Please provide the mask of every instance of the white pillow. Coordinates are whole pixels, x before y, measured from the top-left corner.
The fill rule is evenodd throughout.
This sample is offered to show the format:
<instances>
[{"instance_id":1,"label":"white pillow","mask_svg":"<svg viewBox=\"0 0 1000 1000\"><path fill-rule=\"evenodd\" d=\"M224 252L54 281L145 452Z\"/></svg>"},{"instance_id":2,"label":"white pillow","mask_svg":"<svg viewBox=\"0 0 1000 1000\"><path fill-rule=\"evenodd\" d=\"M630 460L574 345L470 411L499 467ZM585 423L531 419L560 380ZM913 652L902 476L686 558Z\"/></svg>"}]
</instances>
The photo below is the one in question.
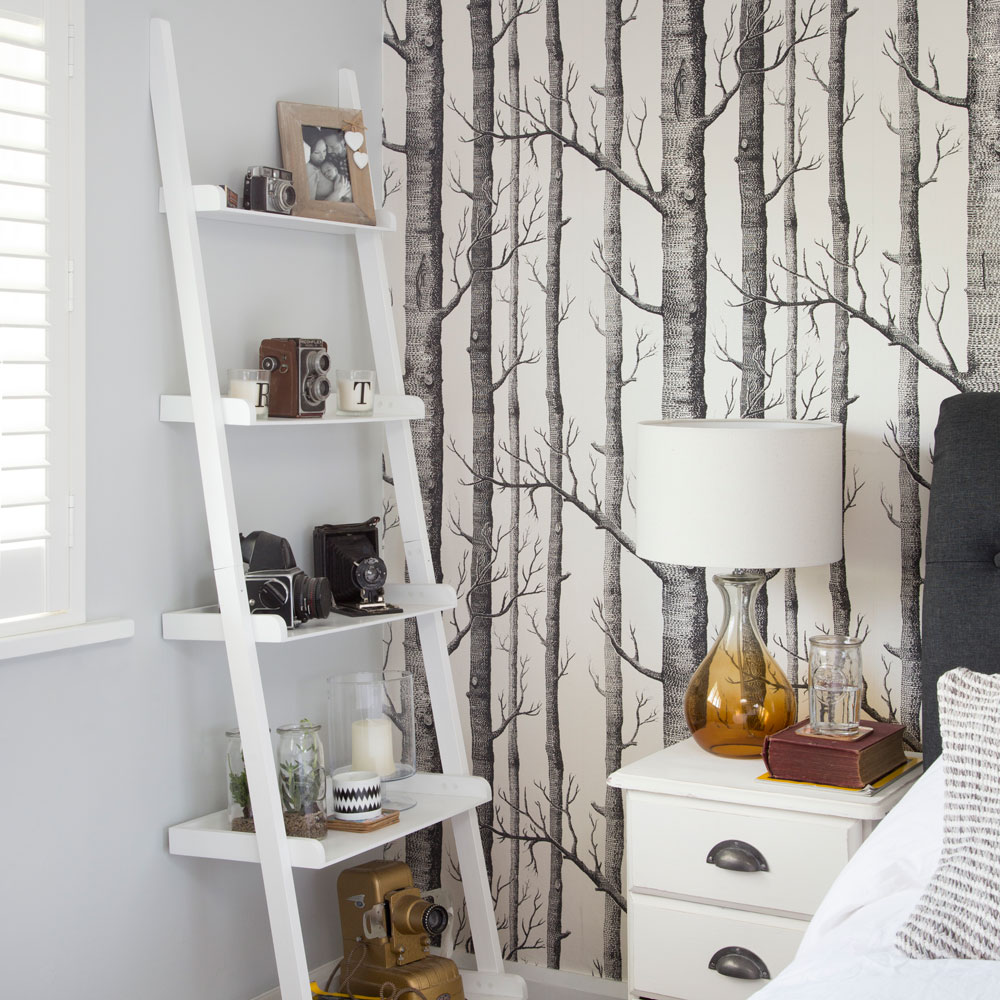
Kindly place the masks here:
<instances>
[{"instance_id":1,"label":"white pillow","mask_svg":"<svg viewBox=\"0 0 1000 1000\"><path fill-rule=\"evenodd\" d=\"M945 772L943 838L938 866L914 909L896 936L897 947L911 958L1000 959L1000 674L985 675L960 667L944 673L938 681L939 715L942 739L942 760Z\"/></svg>"}]
</instances>

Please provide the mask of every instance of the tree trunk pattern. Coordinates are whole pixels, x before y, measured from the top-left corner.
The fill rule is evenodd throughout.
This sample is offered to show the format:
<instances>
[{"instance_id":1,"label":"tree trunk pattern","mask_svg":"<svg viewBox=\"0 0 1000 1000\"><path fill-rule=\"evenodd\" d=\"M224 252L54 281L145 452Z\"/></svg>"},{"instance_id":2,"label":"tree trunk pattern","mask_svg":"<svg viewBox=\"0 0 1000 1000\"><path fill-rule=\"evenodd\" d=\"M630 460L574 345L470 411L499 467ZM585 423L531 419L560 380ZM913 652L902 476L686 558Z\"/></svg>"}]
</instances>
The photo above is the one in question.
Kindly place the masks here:
<instances>
[{"instance_id":1,"label":"tree trunk pattern","mask_svg":"<svg viewBox=\"0 0 1000 1000\"><path fill-rule=\"evenodd\" d=\"M740 413L743 418L759 419L764 417L764 363L766 355L765 325L766 305L760 296L766 292L767 272L767 223L764 178L764 101L763 91L764 41L762 31L766 0L743 0L740 15L740 65L742 74L739 89L739 118L737 162L741 204L742 255L742 280L744 289L757 298L744 304L742 310L742 359L740 401Z\"/></svg>"},{"instance_id":2,"label":"tree trunk pattern","mask_svg":"<svg viewBox=\"0 0 1000 1000\"><path fill-rule=\"evenodd\" d=\"M705 29L701 0L663 0L661 38L661 242L663 257L661 292L663 330L661 415L664 419L703 418L706 414L704 387L707 256L707 224L705 210ZM665 565L656 570L664 582L662 594L663 632L662 643L663 735L666 746L689 736L683 710L683 693L694 669L706 655L707 595L703 570Z\"/></svg>"},{"instance_id":3,"label":"tree trunk pattern","mask_svg":"<svg viewBox=\"0 0 1000 1000\"><path fill-rule=\"evenodd\" d=\"M492 477L494 456L494 405L492 359L492 228L494 219L492 154L494 142L490 135L494 106L494 63L491 0L471 0L469 7L472 50L473 156L472 221L469 263L471 268L469 349L472 408L472 465L477 474L473 478L472 546L469 599L470 625L469 635L470 675L468 694L470 718L470 738L473 772L494 785L494 753L492 727L492 596L493 548ZM477 807L488 877L492 883L493 798Z\"/></svg>"},{"instance_id":4,"label":"tree trunk pattern","mask_svg":"<svg viewBox=\"0 0 1000 1000\"><path fill-rule=\"evenodd\" d=\"M548 414L549 472L554 488L549 494L550 510L548 542L545 630L545 713L549 814L549 831L554 842L549 851L549 891L546 926L546 955L548 968L559 968L561 959L563 883L562 856L557 846L562 843L564 766L561 745L558 694L560 667L560 608L563 577L563 552L562 499L557 492L562 486L564 437L559 352L563 172L561 143L553 137L550 143L545 291L546 367L546 395ZM546 48L548 60L549 116L556 131L562 130L563 56L560 28L558 0L546 0Z\"/></svg>"},{"instance_id":5,"label":"tree trunk pattern","mask_svg":"<svg viewBox=\"0 0 1000 1000\"><path fill-rule=\"evenodd\" d=\"M604 283L605 397L606 427L604 447L605 470L604 514L620 528L624 477L624 451L622 425L623 353L622 305L615 284L622 285L622 252L621 186L611 173L605 171L604 194L603 251L609 274ZM607 630L604 642L604 687L606 738L606 776L621 768L623 744L622 665L618 651L622 642L621 544L610 533L604 532L604 562L603 607ZM622 0L606 0L604 101L605 105L604 138L605 153L620 166L624 115L623 86L621 56ZM606 877L617 888L621 889L624 842L622 790L605 785L604 813L605 825L604 868ZM604 925L603 976L618 980L622 979L621 931L621 909L613 897L604 893Z\"/></svg>"},{"instance_id":6,"label":"tree trunk pattern","mask_svg":"<svg viewBox=\"0 0 1000 1000\"><path fill-rule=\"evenodd\" d=\"M827 118L828 134L829 206L831 214L834 294L839 301L847 302L849 294L849 271L847 266L850 238L850 218L846 194L844 160L845 56L848 13L846 0L831 0L829 11L829 73ZM842 485L846 496L846 430L849 401L849 313L838 304L835 308L833 356L831 379L831 418L844 426L844 443L842 447ZM846 561L843 556L829 568L834 632L845 634L850 633L851 607L847 581Z\"/></svg>"},{"instance_id":7,"label":"tree trunk pattern","mask_svg":"<svg viewBox=\"0 0 1000 1000\"><path fill-rule=\"evenodd\" d=\"M660 305L646 308L662 314L662 416L705 417L704 391L707 241L704 138L717 112L706 113L704 0L661 0L661 190L619 173L620 179L660 214L663 261ZM424 399L428 418L412 425L435 574L441 580L443 427L441 325L451 306L443 307L441 209L444 81L440 0L406 0L406 37L399 44L407 69L406 391ZM968 10L968 90L965 98L943 100L968 108L968 369L955 384L970 390L1000 389L1000 123L1000 0L977 0ZM899 463L901 720L913 734L920 713L914 674L919 660L920 494L910 469L919 463L918 363L901 350L897 386ZM627 495L621 461L622 343L622 245L620 183L606 169L602 249L609 271L605 286L605 478L595 513L621 538L621 506ZM653 564L651 568L662 584L662 658L657 680L663 691L663 738L668 744L688 735L681 704L690 673L706 651L706 582L701 570ZM549 834L558 846L573 836L566 825L564 768L559 726L563 501L550 489L545 636L545 728ZM918 345L922 272L918 209L920 120L915 86L899 75L900 197L898 340ZM570 479L561 454L565 439L559 354L561 233L563 214L562 144L554 140L550 148L545 306L549 477L557 488ZM844 172L845 54L849 10L846 0L831 0L827 100L830 254L843 262L852 251ZM766 282L763 219L748 211L764 197L761 153L750 144L760 140L753 72L741 80L738 165L743 242L742 283L752 291L755 274ZM604 654L606 771L620 766L623 737L621 648L623 629L621 548L629 543L606 531L602 601L607 628ZM610 886L605 893L603 975L620 975L620 909L610 891L621 884L620 799L605 789L600 871ZM597 152L622 171L621 2L606 0L605 120ZM471 287L470 376L473 392L491 386L492 366L475 334L489 335L489 284L474 263ZM764 321L745 308L742 318L741 415L758 417L766 402L755 386L755 351L766 346ZM566 113L558 0L546 0L549 123L560 132ZM834 313L830 407L831 417L846 426L850 401L848 312ZM786 42L784 164L789 170L797 157L795 0L783 0ZM561 939L577 925L563 914L562 854L549 851L549 892L546 935L548 965L562 965ZM417 673L418 766L438 770L425 682L411 622L406 635L407 664ZM489 41L491 4L473 0L473 121L493 121L493 86L485 87L474 24L481 17L480 43ZM798 311L787 309L785 383L788 418L802 418ZM794 176L787 178L783 194L784 256L792 271L802 267ZM410 837L406 849L417 882L440 882L440 841ZM531 906L520 906L519 844L512 838L507 909L511 957L517 957L518 928ZM917 0L897 0L899 52L905 65L918 67ZM835 631L850 631L851 607L843 561L831 567L830 585ZM801 625L795 571L785 571L785 626L788 648L798 650ZM517 721L507 724L507 779L513 802L523 797ZM522 512L519 491L511 490L508 566L512 584L518 577ZM474 399L472 462L476 470L494 469L494 434L479 436L479 399ZM520 673L517 605L512 609L507 687L511 707L518 701ZM488 158L473 148L473 192L484 209L494 185ZM522 437L516 366L508 377L508 431L512 445ZM509 318L510 359L516 356L522 329L514 256ZM470 639L470 693L477 668L489 671L488 627ZM473 535L488 546L495 536L492 515L473 492ZM510 95L521 90L516 20L508 27ZM509 220L516 224L522 163L512 141ZM744 43L763 2L740 0L740 33ZM850 271L841 265L831 267L832 293L847 302ZM786 273L782 292L791 303L803 296L794 273ZM478 738L490 731L488 696L473 730ZM759 64L750 44L737 49L743 72ZM509 829L515 836L530 832L523 817L512 814ZM527 114L509 110L509 130L517 136ZM510 482L519 482L527 465L511 456ZM474 768L482 774L485 758L473 740ZM794 684L801 670L790 655L788 675ZM489 534L482 534L480 514L490 519ZM846 499L849 469L841 456ZM474 651L485 638L484 657Z\"/></svg>"},{"instance_id":8,"label":"tree trunk pattern","mask_svg":"<svg viewBox=\"0 0 1000 1000\"><path fill-rule=\"evenodd\" d=\"M971 376L970 387L977 391L995 391L1000 385L1000 156L1000 116L996 113L1000 100L1000 0L970 0L968 7L968 90L967 95L969 140L968 157L969 176L967 197L968 231L967 243L968 367Z\"/></svg>"},{"instance_id":9,"label":"tree trunk pattern","mask_svg":"<svg viewBox=\"0 0 1000 1000\"><path fill-rule=\"evenodd\" d=\"M510 816L508 911L509 944L507 958L512 961L517 959L519 941L520 869L520 812L514 807ZM511 443L510 482L519 482L521 475L517 444L520 440L520 407L518 391L518 368L515 364L508 379L508 438ZM518 703L520 670L519 659L519 603L514 599L509 614L508 685L508 701L512 711ZM508 578L511 594L516 592L519 578L520 526L520 489L511 489L510 493L510 529L508 545ZM510 294L508 324L508 349L512 365L518 355L520 328L519 305L519 254L515 251L510 263ZM516 806L520 800L520 763L518 739L518 721L516 712L508 727L508 744L507 757L509 801ZM510 184L508 193L510 226L516 226L520 210L520 143L515 141L510 144ZM520 65L518 39L518 18L509 29L508 56L509 94L518 95L520 91ZM515 135L520 132L520 115L516 101L512 100L513 107L510 112L510 132Z\"/></svg>"},{"instance_id":10,"label":"tree trunk pattern","mask_svg":"<svg viewBox=\"0 0 1000 1000\"><path fill-rule=\"evenodd\" d=\"M897 436L902 456L898 468L901 577L900 588L901 633L899 655L902 664L900 721L914 739L919 739L921 690L919 673L921 653L920 623L921 553L921 511L920 486L909 470L920 464L920 433L918 387L919 361L904 349L899 354ZM920 115L917 91L901 69L898 74L900 166L900 243L899 250L900 284L899 326L903 336L914 344L919 341L919 321L923 288L919 206L920 184ZM916 0L898 0L898 41L900 54L909 65L917 65L919 54L919 24Z\"/></svg>"},{"instance_id":11,"label":"tree trunk pattern","mask_svg":"<svg viewBox=\"0 0 1000 1000\"><path fill-rule=\"evenodd\" d=\"M766 306L760 296L766 292L767 272L767 222L764 177L764 99L763 94L764 40L762 32L766 0L742 0L739 26L741 78L739 88L738 150L736 158L741 204L742 262L742 284L747 293L758 297L744 303L742 310L742 334L740 416L745 419L763 419L765 399L764 367L767 349L765 328ZM752 610L762 638L767 642L768 630L767 584L765 580Z\"/></svg>"},{"instance_id":12,"label":"tree trunk pattern","mask_svg":"<svg viewBox=\"0 0 1000 1000\"><path fill-rule=\"evenodd\" d=\"M787 170L795 161L797 133L796 110L796 0L785 0L785 43L786 49L784 123L784 161ZM786 181L783 196L783 219L785 260L789 266L785 279L786 299L793 302L798 300L797 264L798 260L798 224L795 189L795 176L793 172ZM798 598L795 568L786 568L784 572L784 589L786 672L794 691L798 681ZM798 332L799 309L791 308L786 310L786 340L785 379L786 411L788 419L797 419Z\"/></svg>"},{"instance_id":13,"label":"tree trunk pattern","mask_svg":"<svg viewBox=\"0 0 1000 1000\"><path fill-rule=\"evenodd\" d=\"M407 209L405 283L406 335L404 385L407 393L422 398L427 418L412 423L413 442L435 578L441 582L442 479L444 428L441 343L443 262L442 200L444 91L441 1L437 0L408 0L403 55L406 66L406 117ZM404 645L406 668L414 674L418 770L441 771L441 765L423 661L414 619L406 622ZM417 885L440 885L442 849L440 825L412 835L406 838L406 857Z\"/></svg>"}]
</instances>

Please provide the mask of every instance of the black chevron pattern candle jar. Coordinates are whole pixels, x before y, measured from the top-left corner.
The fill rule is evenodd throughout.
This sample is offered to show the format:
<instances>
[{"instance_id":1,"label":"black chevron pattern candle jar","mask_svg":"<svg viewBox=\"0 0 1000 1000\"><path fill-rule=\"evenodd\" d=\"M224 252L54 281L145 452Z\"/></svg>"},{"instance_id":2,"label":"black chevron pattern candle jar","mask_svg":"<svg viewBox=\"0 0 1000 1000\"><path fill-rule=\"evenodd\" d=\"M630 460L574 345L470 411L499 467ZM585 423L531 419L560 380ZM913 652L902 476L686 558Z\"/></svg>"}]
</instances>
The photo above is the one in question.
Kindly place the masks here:
<instances>
[{"instance_id":1,"label":"black chevron pattern candle jar","mask_svg":"<svg viewBox=\"0 0 1000 1000\"><path fill-rule=\"evenodd\" d=\"M382 812L381 779L375 771L363 771L349 770L333 774L333 813L336 820L363 821L379 817Z\"/></svg>"}]
</instances>

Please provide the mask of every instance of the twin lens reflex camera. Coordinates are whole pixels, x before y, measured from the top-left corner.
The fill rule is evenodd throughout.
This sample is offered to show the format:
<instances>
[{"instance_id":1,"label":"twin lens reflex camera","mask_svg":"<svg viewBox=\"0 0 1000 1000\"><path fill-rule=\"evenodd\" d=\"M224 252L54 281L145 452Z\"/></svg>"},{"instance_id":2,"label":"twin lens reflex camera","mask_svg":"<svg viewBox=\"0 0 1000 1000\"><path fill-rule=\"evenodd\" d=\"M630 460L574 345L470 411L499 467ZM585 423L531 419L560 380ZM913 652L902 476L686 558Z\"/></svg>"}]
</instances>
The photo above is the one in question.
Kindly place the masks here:
<instances>
[{"instance_id":1,"label":"twin lens reflex camera","mask_svg":"<svg viewBox=\"0 0 1000 1000\"><path fill-rule=\"evenodd\" d=\"M259 368L270 372L268 417L321 418L324 414L327 400L333 390L330 375L331 361L326 342L318 339L296 338L267 338L259 344Z\"/></svg>"}]
</instances>

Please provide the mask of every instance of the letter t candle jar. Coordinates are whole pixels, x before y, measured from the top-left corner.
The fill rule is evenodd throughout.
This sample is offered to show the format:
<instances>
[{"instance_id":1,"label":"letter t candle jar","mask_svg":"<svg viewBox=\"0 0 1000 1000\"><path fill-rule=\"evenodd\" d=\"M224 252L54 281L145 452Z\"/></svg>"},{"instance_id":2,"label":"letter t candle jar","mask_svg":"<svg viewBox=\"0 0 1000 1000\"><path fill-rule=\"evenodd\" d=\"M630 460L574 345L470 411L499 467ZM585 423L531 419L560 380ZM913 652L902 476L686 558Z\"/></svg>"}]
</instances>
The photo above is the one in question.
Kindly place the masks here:
<instances>
[{"instance_id":1,"label":"letter t candle jar","mask_svg":"<svg viewBox=\"0 0 1000 1000\"><path fill-rule=\"evenodd\" d=\"M362 672L328 678L328 710L331 770L335 773L340 770L364 770L377 772L384 783L409 777L415 770L415 734L413 704L413 679L410 673L386 670L382 675L371 672ZM390 795L383 789L383 806L392 809L407 808L415 802L407 796Z\"/></svg>"}]
</instances>

